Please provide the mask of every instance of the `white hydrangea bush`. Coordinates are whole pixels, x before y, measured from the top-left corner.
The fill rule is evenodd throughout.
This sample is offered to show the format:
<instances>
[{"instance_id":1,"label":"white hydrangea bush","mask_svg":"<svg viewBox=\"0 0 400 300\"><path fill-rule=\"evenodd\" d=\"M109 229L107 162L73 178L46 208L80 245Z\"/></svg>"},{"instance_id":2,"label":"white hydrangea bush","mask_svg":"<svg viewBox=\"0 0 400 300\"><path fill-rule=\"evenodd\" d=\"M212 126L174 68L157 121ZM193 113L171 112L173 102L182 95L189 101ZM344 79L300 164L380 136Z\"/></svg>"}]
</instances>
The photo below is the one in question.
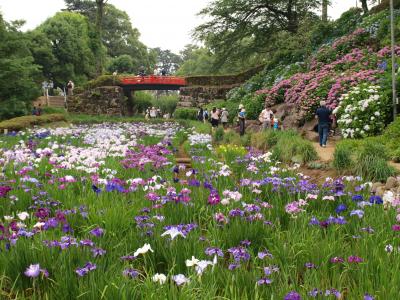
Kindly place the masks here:
<instances>
[{"instance_id":1,"label":"white hydrangea bush","mask_svg":"<svg viewBox=\"0 0 400 300\"><path fill-rule=\"evenodd\" d=\"M388 107L389 109L388 97L384 94L379 86L365 83L352 88L348 93L341 96L339 105L333 112L337 117L337 122L342 134L344 138L362 138L379 134L384 129L388 115Z\"/></svg>"}]
</instances>

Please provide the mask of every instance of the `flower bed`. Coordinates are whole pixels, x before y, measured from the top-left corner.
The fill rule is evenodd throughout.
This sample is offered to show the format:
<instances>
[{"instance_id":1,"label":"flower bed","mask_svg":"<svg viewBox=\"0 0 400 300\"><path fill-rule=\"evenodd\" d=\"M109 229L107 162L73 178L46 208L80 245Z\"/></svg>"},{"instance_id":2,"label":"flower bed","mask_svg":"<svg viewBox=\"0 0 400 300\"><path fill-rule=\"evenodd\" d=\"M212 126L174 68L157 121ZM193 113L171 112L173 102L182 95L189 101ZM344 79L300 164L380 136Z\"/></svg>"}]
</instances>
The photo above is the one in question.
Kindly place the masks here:
<instances>
[{"instance_id":1,"label":"flower bed","mask_svg":"<svg viewBox=\"0 0 400 300\"><path fill-rule=\"evenodd\" d=\"M272 154L231 146L221 146L215 151L209 148L209 136L191 135L193 145L188 145L193 169L187 169L182 165L174 165L173 146L181 132L180 126L174 123L160 124L129 123L105 124L20 132L16 137L1 136L0 164L3 171L0 181L1 218L0 223L0 265L3 276L2 293L20 297L57 299L82 297L95 299L148 298L160 299L181 298L211 299L216 298L241 299L306 299L323 295L339 299L345 295L349 298L360 299L366 295L392 299L397 298L397 270L399 266L397 236L400 218L397 213L400 201L391 193L382 198L370 195L370 184L357 177L327 178L321 187L297 172L296 166L286 166L274 161Z\"/></svg>"}]
</instances>

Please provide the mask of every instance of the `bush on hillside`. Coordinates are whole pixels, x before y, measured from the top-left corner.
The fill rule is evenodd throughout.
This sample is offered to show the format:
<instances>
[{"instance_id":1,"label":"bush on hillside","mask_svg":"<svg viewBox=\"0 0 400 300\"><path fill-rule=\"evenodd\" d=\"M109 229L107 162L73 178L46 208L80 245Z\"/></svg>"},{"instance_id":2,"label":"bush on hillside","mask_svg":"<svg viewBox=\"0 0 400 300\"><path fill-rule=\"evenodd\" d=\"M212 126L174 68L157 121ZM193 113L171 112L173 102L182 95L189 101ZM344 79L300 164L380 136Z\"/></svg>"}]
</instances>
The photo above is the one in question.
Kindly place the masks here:
<instances>
[{"instance_id":1,"label":"bush on hillside","mask_svg":"<svg viewBox=\"0 0 400 300\"><path fill-rule=\"evenodd\" d=\"M107 75L102 75L90 81L89 81L85 84L83 86L84 89L92 89L97 87L106 86L113 86L118 85L121 83L120 78L119 76Z\"/></svg>"},{"instance_id":2,"label":"bush on hillside","mask_svg":"<svg viewBox=\"0 0 400 300\"><path fill-rule=\"evenodd\" d=\"M175 110L174 117L176 119L192 120L196 120L197 119L197 115L198 109L196 108L179 108Z\"/></svg>"},{"instance_id":3,"label":"bush on hillside","mask_svg":"<svg viewBox=\"0 0 400 300\"><path fill-rule=\"evenodd\" d=\"M66 121L65 115L61 114L48 114L50 115L34 116L26 116L15 118L1 122L0 123L0 130L8 129L9 130L16 130L16 131L31 127L36 125L40 125L48 123L64 121Z\"/></svg>"}]
</instances>

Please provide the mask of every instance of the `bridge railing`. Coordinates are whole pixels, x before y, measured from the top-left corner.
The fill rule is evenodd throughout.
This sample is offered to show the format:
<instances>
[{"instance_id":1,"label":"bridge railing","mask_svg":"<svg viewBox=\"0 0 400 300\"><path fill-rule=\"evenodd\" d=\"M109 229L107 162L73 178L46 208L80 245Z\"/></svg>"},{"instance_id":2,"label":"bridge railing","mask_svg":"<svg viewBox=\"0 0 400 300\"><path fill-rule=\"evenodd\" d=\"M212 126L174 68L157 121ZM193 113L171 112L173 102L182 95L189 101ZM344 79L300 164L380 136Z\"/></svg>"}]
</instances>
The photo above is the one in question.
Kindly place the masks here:
<instances>
[{"instance_id":1,"label":"bridge railing","mask_svg":"<svg viewBox=\"0 0 400 300\"><path fill-rule=\"evenodd\" d=\"M181 77L173 76L159 76L151 75L149 76L130 76L122 77L121 80L122 85L174 85L186 86L186 82L185 78Z\"/></svg>"}]
</instances>

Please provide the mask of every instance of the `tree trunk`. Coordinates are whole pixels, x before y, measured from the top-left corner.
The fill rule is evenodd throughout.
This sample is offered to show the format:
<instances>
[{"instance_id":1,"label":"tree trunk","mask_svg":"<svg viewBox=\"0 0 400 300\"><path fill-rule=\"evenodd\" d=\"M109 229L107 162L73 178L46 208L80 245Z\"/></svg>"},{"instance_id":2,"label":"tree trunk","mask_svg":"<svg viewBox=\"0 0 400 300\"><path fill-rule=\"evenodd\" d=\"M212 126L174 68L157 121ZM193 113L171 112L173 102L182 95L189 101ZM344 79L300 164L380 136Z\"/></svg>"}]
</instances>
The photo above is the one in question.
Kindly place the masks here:
<instances>
[{"instance_id":1,"label":"tree trunk","mask_svg":"<svg viewBox=\"0 0 400 300\"><path fill-rule=\"evenodd\" d=\"M369 9L368 10L368 5L367 0L360 0L362 5L362 10L363 8L364 13L368 13Z\"/></svg>"},{"instance_id":2,"label":"tree trunk","mask_svg":"<svg viewBox=\"0 0 400 300\"><path fill-rule=\"evenodd\" d=\"M322 16L321 18L323 22L327 22L328 20L328 2L330 1L326 0L322 0Z\"/></svg>"},{"instance_id":3,"label":"tree trunk","mask_svg":"<svg viewBox=\"0 0 400 300\"><path fill-rule=\"evenodd\" d=\"M103 70L103 45L102 41L103 25L104 7L107 0L96 0L97 7L96 26L97 43L96 47L97 63L96 68L96 72L98 76L102 74Z\"/></svg>"},{"instance_id":4,"label":"tree trunk","mask_svg":"<svg viewBox=\"0 0 400 300\"><path fill-rule=\"evenodd\" d=\"M296 0L288 0L287 9L286 16L287 14L288 24L288 31L292 33L296 33L298 28L298 22L297 13L295 8L296 2Z\"/></svg>"}]
</instances>

